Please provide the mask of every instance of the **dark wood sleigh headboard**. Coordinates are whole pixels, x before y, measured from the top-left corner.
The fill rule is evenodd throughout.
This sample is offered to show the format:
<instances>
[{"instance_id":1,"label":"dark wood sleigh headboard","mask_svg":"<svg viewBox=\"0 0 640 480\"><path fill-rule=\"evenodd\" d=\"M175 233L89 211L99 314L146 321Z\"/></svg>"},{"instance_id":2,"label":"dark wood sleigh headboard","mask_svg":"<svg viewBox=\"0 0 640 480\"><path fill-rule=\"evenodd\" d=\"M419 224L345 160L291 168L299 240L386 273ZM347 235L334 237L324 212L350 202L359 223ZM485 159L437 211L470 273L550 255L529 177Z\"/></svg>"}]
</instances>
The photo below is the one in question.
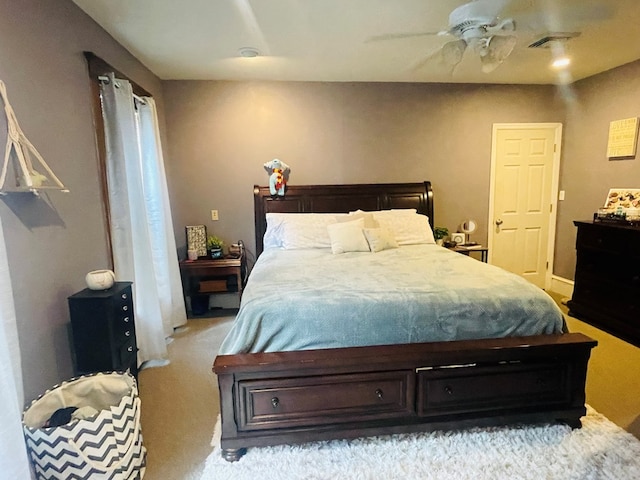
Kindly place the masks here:
<instances>
[{"instance_id":1,"label":"dark wood sleigh headboard","mask_svg":"<svg viewBox=\"0 0 640 480\"><path fill-rule=\"evenodd\" d=\"M390 209L402 209L415 208L418 213L428 216L431 227L433 228L433 194L430 181L419 183L361 184L329 185L287 185L285 197L271 196L268 186L254 186L254 204L255 226L256 258L263 250L263 239L266 228L266 214L271 212L284 213L346 213L359 209L367 211Z\"/></svg>"}]
</instances>

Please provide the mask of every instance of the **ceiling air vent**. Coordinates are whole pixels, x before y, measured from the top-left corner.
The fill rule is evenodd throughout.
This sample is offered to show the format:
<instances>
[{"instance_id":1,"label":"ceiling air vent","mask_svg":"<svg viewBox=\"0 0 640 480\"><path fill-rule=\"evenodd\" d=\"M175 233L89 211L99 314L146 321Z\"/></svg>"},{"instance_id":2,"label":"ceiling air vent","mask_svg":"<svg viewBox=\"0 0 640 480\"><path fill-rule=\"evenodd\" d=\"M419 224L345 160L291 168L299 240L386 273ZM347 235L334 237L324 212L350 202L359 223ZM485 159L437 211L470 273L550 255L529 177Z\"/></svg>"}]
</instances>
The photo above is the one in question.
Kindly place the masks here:
<instances>
[{"instance_id":1,"label":"ceiling air vent","mask_svg":"<svg viewBox=\"0 0 640 480\"><path fill-rule=\"evenodd\" d=\"M550 33L543 37L535 41L528 46L530 48L549 48L551 43L558 42L563 42L576 37L580 35L580 32L553 32L555 33Z\"/></svg>"}]
</instances>

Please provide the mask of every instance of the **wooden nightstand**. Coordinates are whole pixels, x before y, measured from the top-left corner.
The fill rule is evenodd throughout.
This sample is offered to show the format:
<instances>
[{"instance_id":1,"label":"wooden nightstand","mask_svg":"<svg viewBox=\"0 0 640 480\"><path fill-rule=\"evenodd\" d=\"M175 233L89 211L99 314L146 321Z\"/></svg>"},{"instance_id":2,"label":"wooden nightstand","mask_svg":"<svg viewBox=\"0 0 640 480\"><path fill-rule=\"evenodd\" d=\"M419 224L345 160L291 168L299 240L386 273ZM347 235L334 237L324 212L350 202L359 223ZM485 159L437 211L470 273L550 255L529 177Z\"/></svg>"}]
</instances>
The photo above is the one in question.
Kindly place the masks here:
<instances>
[{"instance_id":1,"label":"wooden nightstand","mask_svg":"<svg viewBox=\"0 0 640 480\"><path fill-rule=\"evenodd\" d=\"M467 246L469 247L461 246L456 246L451 248L453 251L469 256L471 252L480 252L480 261L487 263L488 255L488 248L481 245L475 245L473 246Z\"/></svg>"},{"instance_id":2,"label":"wooden nightstand","mask_svg":"<svg viewBox=\"0 0 640 480\"><path fill-rule=\"evenodd\" d=\"M246 260L244 254L238 258L234 258L227 256L221 259L210 259L204 258L196 260L183 260L179 262L184 297L190 296L193 303L193 297L197 295L207 295L223 293L237 293L239 301L241 299L246 269Z\"/></svg>"}]
</instances>

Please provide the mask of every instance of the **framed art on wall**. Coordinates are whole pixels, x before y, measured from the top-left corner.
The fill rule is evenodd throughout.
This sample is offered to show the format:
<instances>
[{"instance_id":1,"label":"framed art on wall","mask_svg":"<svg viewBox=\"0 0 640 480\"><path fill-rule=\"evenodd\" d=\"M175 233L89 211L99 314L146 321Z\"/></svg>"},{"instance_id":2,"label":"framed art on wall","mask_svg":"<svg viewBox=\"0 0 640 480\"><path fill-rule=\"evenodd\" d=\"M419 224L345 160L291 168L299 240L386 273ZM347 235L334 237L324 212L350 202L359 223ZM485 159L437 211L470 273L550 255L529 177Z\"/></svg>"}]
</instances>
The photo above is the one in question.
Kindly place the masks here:
<instances>
[{"instance_id":1,"label":"framed art on wall","mask_svg":"<svg viewBox=\"0 0 640 480\"><path fill-rule=\"evenodd\" d=\"M610 122L610 126L609 133L607 151L607 157L615 159L628 158L633 158L636 154L638 131L638 117L624 119Z\"/></svg>"},{"instance_id":2,"label":"framed art on wall","mask_svg":"<svg viewBox=\"0 0 640 480\"><path fill-rule=\"evenodd\" d=\"M198 257L202 257L207 256L207 244L206 240L207 238L206 229L206 225L193 225L191 226L186 226L187 250L193 250L197 251Z\"/></svg>"},{"instance_id":3,"label":"framed art on wall","mask_svg":"<svg viewBox=\"0 0 640 480\"><path fill-rule=\"evenodd\" d=\"M619 207L624 210L629 209L635 209L640 208L640 189L620 188L613 188L610 189L604 206L605 208L614 210Z\"/></svg>"}]
</instances>

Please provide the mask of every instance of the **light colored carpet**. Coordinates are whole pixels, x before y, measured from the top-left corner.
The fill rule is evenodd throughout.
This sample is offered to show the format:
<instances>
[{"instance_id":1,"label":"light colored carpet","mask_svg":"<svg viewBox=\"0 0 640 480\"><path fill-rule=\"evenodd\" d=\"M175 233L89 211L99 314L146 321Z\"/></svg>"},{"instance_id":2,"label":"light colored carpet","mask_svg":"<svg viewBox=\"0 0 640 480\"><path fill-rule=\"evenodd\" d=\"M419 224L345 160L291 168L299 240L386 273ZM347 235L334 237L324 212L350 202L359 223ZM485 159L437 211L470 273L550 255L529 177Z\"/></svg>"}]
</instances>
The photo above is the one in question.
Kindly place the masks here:
<instances>
[{"instance_id":1,"label":"light colored carpet","mask_svg":"<svg viewBox=\"0 0 640 480\"><path fill-rule=\"evenodd\" d=\"M604 416L589 408L581 429L573 430L563 425L547 425L524 427L496 427L459 431L393 435L359 439L309 443L304 445L251 448L239 462L229 463L221 458L219 447L215 447L207 461L201 480L232 479L236 480L279 479L285 480L356 479L360 480L379 479L497 480L501 479L564 480L640 480L640 441L611 422Z\"/></svg>"}]
</instances>

